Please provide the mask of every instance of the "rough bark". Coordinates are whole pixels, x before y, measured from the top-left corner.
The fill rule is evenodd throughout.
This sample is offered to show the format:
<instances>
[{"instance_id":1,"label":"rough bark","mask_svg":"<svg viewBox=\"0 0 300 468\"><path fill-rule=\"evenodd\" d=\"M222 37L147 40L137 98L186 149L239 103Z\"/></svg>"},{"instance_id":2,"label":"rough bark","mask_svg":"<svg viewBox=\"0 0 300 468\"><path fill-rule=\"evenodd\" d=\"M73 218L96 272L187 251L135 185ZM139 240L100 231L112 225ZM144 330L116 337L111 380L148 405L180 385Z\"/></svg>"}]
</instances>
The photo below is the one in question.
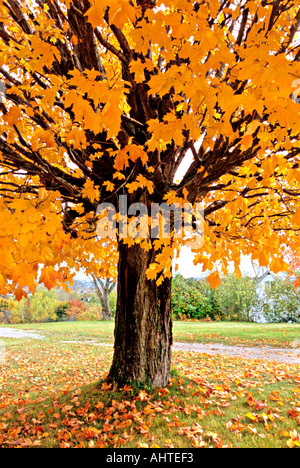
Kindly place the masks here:
<instances>
[{"instance_id":1,"label":"rough bark","mask_svg":"<svg viewBox=\"0 0 300 468\"><path fill-rule=\"evenodd\" d=\"M154 386L166 386L169 380L171 365L172 327L171 300L171 279L166 278L161 286L157 286L155 281L149 281L146 276L146 271L149 265L154 259L155 251L145 251L138 244L131 247L121 244L119 248L118 283L118 294L115 329L115 345L113 361L109 374L108 379L123 385L127 383L136 382L150 383Z\"/></svg>"}]
</instances>

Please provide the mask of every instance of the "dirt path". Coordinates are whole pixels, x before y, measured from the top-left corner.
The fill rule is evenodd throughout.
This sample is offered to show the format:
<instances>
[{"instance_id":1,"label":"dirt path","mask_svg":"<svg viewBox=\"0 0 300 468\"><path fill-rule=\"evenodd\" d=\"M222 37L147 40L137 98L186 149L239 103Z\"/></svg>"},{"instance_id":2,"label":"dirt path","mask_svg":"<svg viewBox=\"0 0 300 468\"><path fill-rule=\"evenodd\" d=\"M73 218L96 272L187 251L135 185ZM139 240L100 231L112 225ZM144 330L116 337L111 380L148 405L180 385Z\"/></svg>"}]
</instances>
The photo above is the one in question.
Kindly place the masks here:
<instances>
[{"instance_id":1,"label":"dirt path","mask_svg":"<svg viewBox=\"0 0 300 468\"><path fill-rule=\"evenodd\" d=\"M268 346L258 347L248 347L232 346L214 343L209 344L193 343L186 343L183 342L179 343L174 343L173 348L174 351L185 351L202 353L226 355L239 357L243 357L249 359L254 359L267 360L300 365L300 348L295 349L273 348Z\"/></svg>"},{"instance_id":2,"label":"dirt path","mask_svg":"<svg viewBox=\"0 0 300 468\"><path fill-rule=\"evenodd\" d=\"M30 330L26 331L13 328L0 328L0 339L1 337L10 338L17 338L21 339L22 338L42 339L45 337L41 335L40 335L35 332L35 330Z\"/></svg>"},{"instance_id":3,"label":"dirt path","mask_svg":"<svg viewBox=\"0 0 300 468\"><path fill-rule=\"evenodd\" d=\"M268 346L258 347L250 347L232 346L214 343L207 344L197 343L176 342L173 346L173 351L184 351L202 353L223 355L240 357L250 359L256 359L274 361L292 364L300 365L300 348L293 349L279 348L273 348ZM11 328L0 328L0 337L13 338L20 338L43 339L44 336L37 334L35 330L28 330L28 331ZM79 343L89 345L108 347L112 347L113 344L97 342L92 340L84 341L73 341L61 341L64 343Z\"/></svg>"}]
</instances>

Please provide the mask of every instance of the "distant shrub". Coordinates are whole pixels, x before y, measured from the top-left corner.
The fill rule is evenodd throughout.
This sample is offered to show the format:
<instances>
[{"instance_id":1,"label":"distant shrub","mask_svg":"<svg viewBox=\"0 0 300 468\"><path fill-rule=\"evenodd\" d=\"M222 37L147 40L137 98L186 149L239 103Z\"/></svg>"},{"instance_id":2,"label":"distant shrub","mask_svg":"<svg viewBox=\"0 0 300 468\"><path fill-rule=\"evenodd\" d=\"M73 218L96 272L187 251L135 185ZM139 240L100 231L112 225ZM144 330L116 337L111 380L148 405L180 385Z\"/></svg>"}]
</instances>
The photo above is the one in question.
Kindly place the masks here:
<instances>
[{"instance_id":1,"label":"distant shrub","mask_svg":"<svg viewBox=\"0 0 300 468\"><path fill-rule=\"evenodd\" d=\"M59 304L55 311L56 317L57 317L57 321L65 321L69 319L67 312L70 306L70 303L68 302L61 302L63 303Z\"/></svg>"},{"instance_id":2,"label":"distant shrub","mask_svg":"<svg viewBox=\"0 0 300 468\"><path fill-rule=\"evenodd\" d=\"M173 280L171 301L173 317L176 319L181 320L192 319L203 320L207 318L214 319L214 314L213 307L210 301L210 299L203 295L197 288L192 285L189 285L187 281L180 275L176 275Z\"/></svg>"},{"instance_id":3,"label":"distant shrub","mask_svg":"<svg viewBox=\"0 0 300 468\"><path fill-rule=\"evenodd\" d=\"M91 320L101 320L102 316L101 307L94 303L88 303L79 299L75 299L68 302L63 302L59 304L55 311L57 319L57 321L64 321Z\"/></svg>"}]
</instances>

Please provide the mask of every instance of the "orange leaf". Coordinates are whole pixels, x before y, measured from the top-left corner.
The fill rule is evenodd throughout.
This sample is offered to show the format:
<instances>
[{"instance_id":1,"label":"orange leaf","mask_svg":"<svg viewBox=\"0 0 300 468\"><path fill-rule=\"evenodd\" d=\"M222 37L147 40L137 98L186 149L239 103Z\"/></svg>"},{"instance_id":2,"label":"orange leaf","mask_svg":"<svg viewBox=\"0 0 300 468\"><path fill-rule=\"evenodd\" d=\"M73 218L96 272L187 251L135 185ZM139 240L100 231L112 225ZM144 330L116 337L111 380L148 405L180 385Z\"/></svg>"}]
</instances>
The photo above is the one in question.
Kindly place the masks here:
<instances>
[{"instance_id":1,"label":"orange leaf","mask_svg":"<svg viewBox=\"0 0 300 468\"><path fill-rule=\"evenodd\" d=\"M208 281L212 289L216 289L221 283L220 277L218 272L213 272L207 277L207 281Z\"/></svg>"},{"instance_id":2,"label":"orange leaf","mask_svg":"<svg viewBox=\"0 0 300 468\"><path fill-rule=\"evenodd\" d=\"M41 274L39 279L39 283L44 285L49 291L55 286L58 279L60 279L60 273L56 271L54 267L50 266L49 267L45 267L41 270Z\"/></svg>"},{"instance_id":3,"label":"orange leaf","mask_svg":"<svg viewBox=\"0 0 300 468\"><path fill-rule=\"evenodd\" d=\"M108 390L112 388L112 384L108 384L105 382L103 382L101 388L101 390Z\"/></svg>"}]
</instances>

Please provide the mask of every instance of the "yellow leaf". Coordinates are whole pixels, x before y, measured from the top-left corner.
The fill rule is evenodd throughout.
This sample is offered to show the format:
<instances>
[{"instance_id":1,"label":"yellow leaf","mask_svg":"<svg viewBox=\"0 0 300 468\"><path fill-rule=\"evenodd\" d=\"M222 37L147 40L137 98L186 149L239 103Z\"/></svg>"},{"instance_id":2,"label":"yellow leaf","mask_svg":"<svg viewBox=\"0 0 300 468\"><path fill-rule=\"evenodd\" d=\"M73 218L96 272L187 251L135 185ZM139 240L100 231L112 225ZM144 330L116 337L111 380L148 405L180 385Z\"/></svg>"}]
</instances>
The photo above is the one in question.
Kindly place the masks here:
<instances>
[{"instance_id":1,"label":"yellow leaf","mask_svg":"<svg viewBox=\"0 0 300 468\"><path fill-rule=\"evenodd\" d=\"M111 192L113 191L115 186L114 185L114 184L109 181L105 181L103 184L106 188L106 190Z\"/></svg>"},{"instance_id":2,"label":"yellow leaf","mask_svg":"<svg viewBox=\"0 0 300 468\"><path fill-rule=\"evenodd\" d=\"M113 99L107 100L101 115L106 128L108 134L108 138L114 138L119 132L121 124L121 113L119 105L120 103L120 98L117 98L114 103ZM121 169L116 167L117 170Z\"/></svg>"},{"instance_id":3,"label":"yellow leaf","mask_svg":"<svg viewBox=\"0 0 300 468\"><path fill-rule=\"evenodd\" d=\"M289 439L286 443L289 448L294 448L295 443L294 442L292 439Z\"/></svg>"},{"instance_id":4,"label":"yellow leaf","mask_svg":"<svg viewBox=\"0 0 300 468\"><path fill-rule=\"evenodd\" d=\"M7 251L5 250L1 250L0 253L0 264L3 269L6 266L10 265L13 261L12 255Z\"/></svg>"},{"instance_id":5,"label":"yellow leaf","mask_svg":"<svg viewBox=\"0 0 300 468\"><path fill-rule=\"evenodd\" d=\"M133 161L140 159L144 165L148 160L148 156L146 152L144 151L142 147L135 145L130 145L132 146L128 146L129 154L130 159Z\"/></svg>"},{"instance_id":6,"label":"yellow leaf","mask_svg":"<svg viewBox=\"0 0 300 468\"><path fill-rule=\"evenodd\" d=\"M15 106L16 107L12 107L3 118L10 126L17 124L21 116L21 112L22 113L20 108Z\"/></svg>"},{"instance_id":7,"label":"yellow leaf","mask_svg":"<svg viewBox=\"0 0 300 468\"><path fill-rule=\"evenodd\" d=\"M155 279L160 269L160 265L156 263L152 263L149 267L147 271L146 270L146 275L148 280L152 280Z\"/></svg>"},{"instance_id":8,"label":"yellow leaf","mask_svg":"<svg viewBox=\"0 0 300 468\"><path fill-rule=\"evenodd\" d=\"M123 180L125 179L125 175L123 173L119 172L115 172L113 175L113 177L114 179Z\"/></svg>"},{"instance_id":9,"label":"yellow leaf","mask_svg":"<svg viewBox=\"0 0 300 468\"><path fill-rule=\"evenodd\" d=\"M122 28L128 21L134 22L135 18L135 8L126 0L115 0L111 2L109 13L109 18L111 23L115 24L118 28Z\"/></svg>"},{"instance_id":10,"label":"yellow leaf","mask_svg":"<svg viewBox=\"0 0 300 468\"><path fill-rule=\"evenodd\" d=\"M40 57L42 55L44 63L52 63L55 59L55 55L59 54L59 50L58 49L47 42L41 39L39 35L38 34L34 34L31 39L31 46L36 57Z\"/></svg>"},{"instance_id":11,"label":"yellow leaf","mask_svg":"<svg viewBox=\"0 0 300 468\"><path fill-rule=\"evenodd\" d=\"M157 286L159 286L163 283L164 279L165 278L161 275L156 281Z\"/></svg>"},{"instance_id":12,"label":"yellow leaf","mask_svg":"<svg viewBox=\"0 0 300 468\"><path fill-rule=\"evenodd\" d=\"M145 79L144 69L144 65L141 61L140 59L131 63L130 68L131 73L134 73L136 82L143 82Z\"/></svg>"},{"instance_id":13,"label":"yellow leaf","mask_svg":"<svg viewBox=\"0 0 300 468\"><path fill-rule=\"evenodd\" d=\"M130 183L125 186L128 188L128 193L132 193L135 191L140 188L147 188L148 191L151 195L154 191L153 183L140 174L137 177L136 181Z\"/></svg>"},{"instance_id":14,"label":"yellow leaf","mask_svg":"<svg viewBox=\"0 0 300 468\"><path fill-rule=\"evenodd\" d=\"M91 180L87 180L81 192L83 196L89 199L92 203L96 200L99 200L100 198L100 193L98 189L96 188L95 188L94 184Z\"/></svg>"},{"instance_id":15,"label":"yellow leaf","mask_svg":"<svg viewBox=\"0 0 300 468\"><path fill-rule=\"evenodd\" d=\"M95 28L104 24L104 11L107 7L107 2L106 2L102 0L98 0L94 2L93 2L92 6L88 9L85 15L88 16L88 20L94 28Z\"/></svg>"},{"instance_id":16,"label":"yellow leaf","mask_svg":"<svg viewBox=\"0 0 300 468\"><path fill-rule=\"evenodd\" d=\"M257 421L257 417L251 413L249 411L246 415L246 417L247 417L253 421Z\"/></svg>"}]
</instances>

